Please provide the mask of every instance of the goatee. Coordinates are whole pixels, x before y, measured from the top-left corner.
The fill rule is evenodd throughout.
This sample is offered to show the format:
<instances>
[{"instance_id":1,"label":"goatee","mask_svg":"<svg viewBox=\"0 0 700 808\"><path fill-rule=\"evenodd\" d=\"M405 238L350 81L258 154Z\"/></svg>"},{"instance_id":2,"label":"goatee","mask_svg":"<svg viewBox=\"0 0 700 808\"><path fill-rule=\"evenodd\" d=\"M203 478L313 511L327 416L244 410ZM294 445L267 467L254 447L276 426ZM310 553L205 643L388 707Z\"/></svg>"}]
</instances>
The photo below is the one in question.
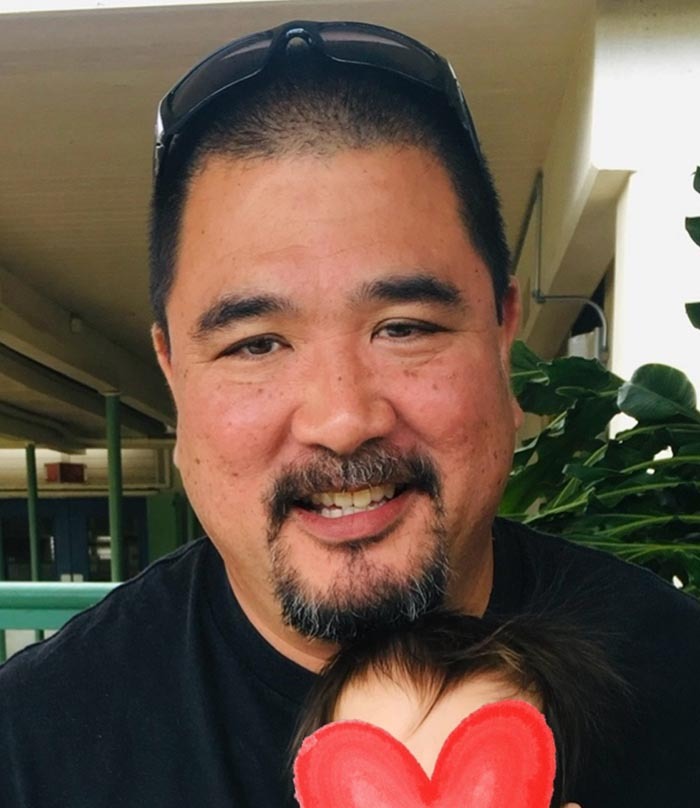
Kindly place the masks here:
<instances>
[{"instance_id":1,"label":"goatee","mask_svg":"<svg viewBox=\"0 0 700 808\"><path fill-rule=\"evenodd\" d=\"M393 447L368 443L352 456L341 457L323 450L313 459L304 464L288 467L276 481L267 499L269 519L268 544L271 557L272 581L285 623L307 638L341 644L369 630L397 626L413 621L443 603L448 577L447 537L439 476L431 457L414 452L403 454ZM412 489L430 498L432 507L432 519L426 521L424 541L414 551L414 570L401 574L389 566L379 566L368 561L366 552L372 544L383 539L382 535L346 543L334 552L345 553L345 570L321 593L313 592L303 578L303 572L292 565L280 533L291 509L317 492L351 490L366 486L378 486L392 482L400 489Z\"/></svg>"}]
</instances>

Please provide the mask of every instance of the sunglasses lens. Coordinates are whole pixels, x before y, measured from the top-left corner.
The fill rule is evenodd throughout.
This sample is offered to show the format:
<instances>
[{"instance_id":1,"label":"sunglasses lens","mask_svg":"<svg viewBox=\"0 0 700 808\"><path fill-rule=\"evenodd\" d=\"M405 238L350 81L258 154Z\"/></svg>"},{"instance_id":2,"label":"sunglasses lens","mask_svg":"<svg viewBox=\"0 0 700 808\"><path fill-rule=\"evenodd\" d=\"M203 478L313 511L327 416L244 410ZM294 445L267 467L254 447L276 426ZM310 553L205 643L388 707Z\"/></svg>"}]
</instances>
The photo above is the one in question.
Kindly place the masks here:
<instances>
[{"instance_id":1,"label":"sunglasses lens","mask_svg":"<svg viewBox=\"0 0 700 808\"><path fill-rule=\"evenodd\" d=\"M442 64L436 56L412 43L365 31L322 28L322 37L326 54L333 59L344 62L368 65L400 74L437 88L441 87Z\"/></svg>"},{"instance_id":2,"label":"sunglasses lens","mask_svg":"<svg viewBox=\"0 0 700 808\"><path fill-rule=\"evenodd\" d=\"M176 122L188 116L218 92L227 87L252 77L262 69L268 56L271 39L269 32L265 32L237 44L232 47L226 47L215 53L184 77L169 93L164 104L164 124L167 129L170 122Z\"/></svg>"}]
</instances>

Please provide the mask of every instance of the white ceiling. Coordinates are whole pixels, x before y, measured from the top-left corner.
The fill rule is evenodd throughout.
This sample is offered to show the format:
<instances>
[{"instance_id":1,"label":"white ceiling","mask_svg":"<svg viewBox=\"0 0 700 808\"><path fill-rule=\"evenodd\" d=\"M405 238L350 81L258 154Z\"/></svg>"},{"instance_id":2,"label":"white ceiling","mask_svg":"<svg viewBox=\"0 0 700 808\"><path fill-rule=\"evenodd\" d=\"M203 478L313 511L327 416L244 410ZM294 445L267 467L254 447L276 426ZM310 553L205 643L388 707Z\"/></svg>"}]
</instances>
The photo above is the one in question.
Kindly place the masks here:
<instances>
[{"instance_id":1,"label":"white ceiling","mask_svg":"<svg viewBox=\"0 0 700 808\"><path fill-rule=\"evenodd\" d=\"M544 159L572 62L585 25L592 19L594 0L358 0L354 2L276 0L205 5L0 15L0 265L133 353L149 359L146 234L153 121L156 102L189 66L225 41L288 19L358 19L395 27L426 42L451 60L463 85L501 193L510 240L515 241L535 173Z\"/></svg>"}]
</instances>

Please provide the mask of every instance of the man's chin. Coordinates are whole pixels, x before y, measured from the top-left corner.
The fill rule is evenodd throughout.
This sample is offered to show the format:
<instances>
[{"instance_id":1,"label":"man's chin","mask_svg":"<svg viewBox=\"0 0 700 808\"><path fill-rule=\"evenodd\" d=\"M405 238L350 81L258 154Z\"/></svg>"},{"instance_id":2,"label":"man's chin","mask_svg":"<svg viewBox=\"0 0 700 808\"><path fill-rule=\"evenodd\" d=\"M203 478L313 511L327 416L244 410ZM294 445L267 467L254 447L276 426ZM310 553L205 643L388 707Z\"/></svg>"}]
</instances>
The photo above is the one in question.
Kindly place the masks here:
<instances>
[{"instance_id":1,"label":"man's chin","mask_svg":"<svg viewBox=\"0 0 700 808\"><path fill-rule=\"evenodd\" d=\"M378 567L365 562L356 563L319 589L307 584L296 570L279 565L274 569L275 589L285 623L306 638L336 643L342 643L370 630L397 626L414 620L442 603L447 580L447 564L441 542L433 554L414 573L400 573L385 567Z\"/></svg>"}]
</instances>

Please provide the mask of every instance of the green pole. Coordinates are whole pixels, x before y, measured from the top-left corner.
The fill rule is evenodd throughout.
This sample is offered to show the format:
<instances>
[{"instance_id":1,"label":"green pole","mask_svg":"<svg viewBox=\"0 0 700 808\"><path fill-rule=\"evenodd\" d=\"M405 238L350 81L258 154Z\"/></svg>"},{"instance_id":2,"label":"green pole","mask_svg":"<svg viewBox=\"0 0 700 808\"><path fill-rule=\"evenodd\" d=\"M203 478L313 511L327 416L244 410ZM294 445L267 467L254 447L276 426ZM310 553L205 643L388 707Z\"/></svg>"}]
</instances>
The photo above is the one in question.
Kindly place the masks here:
<instances>
[{"instance_id":1,"label":"green pole","mask_svg":"<svg viewBox=\"0 0 700 808\"><path fill-rule=\"evenodd\" d=\"M38 513L38 487L36 467L35 445L31 443L26 446L27 497L30 555L30 572L32 581L39 581L39 536ZM34 640L39 641L45 637L43 631L36 630Z\"/></svg>"},{"instance_id":2,"label":"green pole","mask_svg":"<svg viewBox=\"0 0 700 808\"><path fill-rule=\"evenodd\" d=\"M5 561L2 528L2 521L0 518L0 581L5 580ZM6 636L4 629L0 629L0 664L7 659Z\"/></svg>"},{"instance_id":3,"label":"green pole","mask_svg":"<svg viewBox=\"0 0 700 808\"><path fill-rule=\"evenodd\" d=\"M38 489L36 467L35 444L28 444L25 451L26 457L27 489L27 499L29 534L31 581L39 581L39 541L38 518Z\"/></svg>"},{"instance_id":4,"label":"green pole","mask_svg":"<svg viewBox=\"0 0 700 808\"><path fill-rule=\"evenodd\" d=\"M108 451L109 503L109 517L111 548L111 580L117 582L123 580L123 540L122 517L122 475L121 452L120 405L119 394L106 394L107 447Z\"/></svg>"}]
</instances>

